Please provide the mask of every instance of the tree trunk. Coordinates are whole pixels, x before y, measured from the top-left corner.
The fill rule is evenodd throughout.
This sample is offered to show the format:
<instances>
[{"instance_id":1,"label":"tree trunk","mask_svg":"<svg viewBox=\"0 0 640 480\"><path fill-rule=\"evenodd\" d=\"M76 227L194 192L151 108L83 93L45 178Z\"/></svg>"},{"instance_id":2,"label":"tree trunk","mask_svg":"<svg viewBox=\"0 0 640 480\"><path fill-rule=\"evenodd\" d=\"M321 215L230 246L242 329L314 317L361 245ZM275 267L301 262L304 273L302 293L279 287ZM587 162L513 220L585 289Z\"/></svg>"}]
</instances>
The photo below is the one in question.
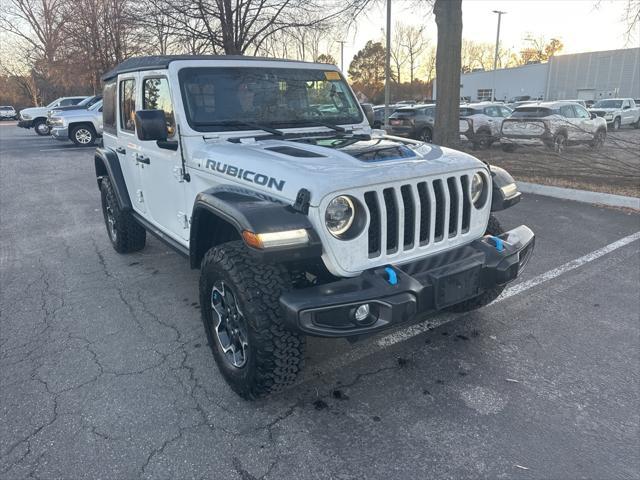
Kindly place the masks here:
<instances>
[{"instance_id":1,"label":"tree trunk","mask_svg":"<svg viewBox=\"0 0 640 480\"><path fill-rule=\"evenodd\" d=\"M436 68L437 94L434 143L444 146L455 147L459 142L460 75L461 67L462 25L462 13L461 6L462 0L435 0L434 11L438 31L437 40Z\"/></svg>"}]
</instances>

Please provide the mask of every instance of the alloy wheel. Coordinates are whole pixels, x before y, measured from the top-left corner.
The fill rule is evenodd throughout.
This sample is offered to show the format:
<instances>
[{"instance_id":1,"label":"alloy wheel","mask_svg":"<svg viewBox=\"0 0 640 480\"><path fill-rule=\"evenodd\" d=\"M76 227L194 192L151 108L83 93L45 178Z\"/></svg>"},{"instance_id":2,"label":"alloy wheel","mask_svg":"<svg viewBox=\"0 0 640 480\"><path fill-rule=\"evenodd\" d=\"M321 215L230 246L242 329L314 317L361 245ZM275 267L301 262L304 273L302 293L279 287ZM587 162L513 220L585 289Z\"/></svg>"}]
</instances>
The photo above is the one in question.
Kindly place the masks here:
<instances>
[{"instance_id":1,"label":"alloy wheel","mask_svg":"<svg viewBox=\"0 0 640 480\"><path fill-rule=\"evenodd\" d=\"M247 323L238 305L236 297L231 288L221 280L214 283L211 293L211 300L213 328L218 343L222 350L223 356L230 365L236 368L240 368L244 367L247 361L248 347L249 349Z\"/></svg>"},{"instance_id":2,"label":"alloy wheel","mask_svg":"<svg viewBox=\"0 0 640 480\"><path fill-rule=\"evenodd\" d=\"M78 143L85 145L91 143L93 135L92 134L88 129L84 128L81 128L75 131L75 139L76 139Z\"/></svg>"}]
</instances>

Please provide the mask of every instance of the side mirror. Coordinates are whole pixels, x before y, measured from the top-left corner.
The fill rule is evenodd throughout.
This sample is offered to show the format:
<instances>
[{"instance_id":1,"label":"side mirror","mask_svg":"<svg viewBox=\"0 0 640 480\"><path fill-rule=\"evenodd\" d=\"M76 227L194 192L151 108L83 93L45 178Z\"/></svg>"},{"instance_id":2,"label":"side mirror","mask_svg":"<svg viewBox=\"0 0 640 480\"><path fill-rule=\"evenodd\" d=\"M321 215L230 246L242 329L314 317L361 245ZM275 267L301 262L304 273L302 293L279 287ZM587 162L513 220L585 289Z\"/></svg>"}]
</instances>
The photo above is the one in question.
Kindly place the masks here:
<instances>
[{"instance_id":1,"label":"side mirror","mask_svg":"<svg viewBox=\"0 0 640 480\"><path fill-rule=\"evenodd\" d=\"M373 125L375 121L375 116L373 108L374 107L370 104L361 104L361 106L370 125Z\"/></svg>"},{"instance_id":2,"label":"side mirror","mask_svg":"<svg viewBox=\"0 0 640 480\"><path fill-rule=\"evenodd\" d=\"M628 105L625 105L623 108L623 110L626 110L632 108Z\"/></svg>"},{"instance_id":3,"label":"side mirror","mask_svg":"<svg viewBox=\"0 0 640 480\"><path fill-rule=\"evenodd\" d=\"M164 110L141 110L135 112L135 127L138 139L144 141L166 141L168 134Z\"/></svg>"},{"instance_id":4,"label":"side mirror","mask_svg":"<svg viewBox=\"0 0 640 480\"><path fill-rule=\"evenodd\" d=\"M591 112L590 114L590 118L593 119L597 118L597 115L596 114Z\"/></svg>"}]
</instances>

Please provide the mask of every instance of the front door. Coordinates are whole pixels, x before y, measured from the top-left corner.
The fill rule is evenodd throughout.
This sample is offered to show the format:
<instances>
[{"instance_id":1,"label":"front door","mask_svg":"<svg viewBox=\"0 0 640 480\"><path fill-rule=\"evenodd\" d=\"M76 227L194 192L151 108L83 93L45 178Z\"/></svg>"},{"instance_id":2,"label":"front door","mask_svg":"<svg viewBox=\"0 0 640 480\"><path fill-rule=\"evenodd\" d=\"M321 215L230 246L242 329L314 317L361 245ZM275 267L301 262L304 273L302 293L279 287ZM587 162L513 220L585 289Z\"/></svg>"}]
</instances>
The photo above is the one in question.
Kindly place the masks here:
<instances>
[{"instance_id":1,"label":"front door","mask_svg":"<svg viewBox=\"0 0 640 480\"><path fill-rule=\"evenodd\" d=\"M181 173L181 152L179 147L176 151L160 148L155 141L139 141L138 162L140 169L142 188L149 217L156 226L173 236L187 241L189 237L189 219L191 212L186 210L185 185ZM151 74L141 75L142 110L163 110L167 122L168 140L178 140L171 91L166 77Z\"/></svg>"}]
</instances>

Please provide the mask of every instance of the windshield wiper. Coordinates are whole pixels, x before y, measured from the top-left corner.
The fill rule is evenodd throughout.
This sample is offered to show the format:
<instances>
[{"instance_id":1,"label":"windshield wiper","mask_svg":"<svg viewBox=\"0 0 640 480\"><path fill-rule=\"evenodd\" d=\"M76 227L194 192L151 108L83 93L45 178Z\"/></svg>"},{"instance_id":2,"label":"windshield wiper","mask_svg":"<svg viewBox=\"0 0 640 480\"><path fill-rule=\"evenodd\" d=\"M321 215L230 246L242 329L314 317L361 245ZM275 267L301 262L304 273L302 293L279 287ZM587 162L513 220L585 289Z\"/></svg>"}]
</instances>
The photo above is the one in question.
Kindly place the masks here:
<instances>
[{"instance_id":1,"label":"windshield wiper","mask_svg":"<svg viewBox=\"0 0 640 480\"><path fill-rule=\"evenodd\" d=\"M345 133L348 131L344 128L340 126L333 124L330 123L313 120L310 121L305 121L300 125L303 126L307 126L305 125L312 126L323 126L338 132Z\"/></svg>"},{"instance_id":2,"label":"windshield wiper","mask_svg":"<svg viewBox=\"0 0 640 480\"><path fill-rule=\"evenodd\" d=\"M280 136L284 136L286 132L265 125L251 122L237 121L226 121L222 122L194 122L195 125L200 126L243 126L252 128L270 133L274 135Z\"/></svg>"}]
</instances>

